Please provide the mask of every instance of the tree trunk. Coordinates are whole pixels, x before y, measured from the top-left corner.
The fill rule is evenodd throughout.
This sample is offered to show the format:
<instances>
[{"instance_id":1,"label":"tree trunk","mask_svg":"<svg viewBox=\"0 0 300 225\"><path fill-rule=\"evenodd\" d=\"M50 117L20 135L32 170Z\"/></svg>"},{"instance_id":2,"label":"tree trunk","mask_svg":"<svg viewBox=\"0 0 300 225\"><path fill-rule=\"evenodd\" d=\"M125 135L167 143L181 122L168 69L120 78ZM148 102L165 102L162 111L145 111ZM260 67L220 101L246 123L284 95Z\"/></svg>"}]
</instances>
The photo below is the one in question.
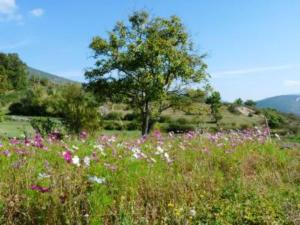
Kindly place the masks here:
<instances>
[{"instance_id":1,"label":"tree trunk","mask_svg":"<svg viewBox=\"0 0 300 225\"><path fill-rule=\"evenodd\" d=\"M148 135L149 131L149 124L150 118L149 105L147 101L144 106L141 114L143 115L141 115L142 121L142 135Z\"/></svg>"}]
</instances>

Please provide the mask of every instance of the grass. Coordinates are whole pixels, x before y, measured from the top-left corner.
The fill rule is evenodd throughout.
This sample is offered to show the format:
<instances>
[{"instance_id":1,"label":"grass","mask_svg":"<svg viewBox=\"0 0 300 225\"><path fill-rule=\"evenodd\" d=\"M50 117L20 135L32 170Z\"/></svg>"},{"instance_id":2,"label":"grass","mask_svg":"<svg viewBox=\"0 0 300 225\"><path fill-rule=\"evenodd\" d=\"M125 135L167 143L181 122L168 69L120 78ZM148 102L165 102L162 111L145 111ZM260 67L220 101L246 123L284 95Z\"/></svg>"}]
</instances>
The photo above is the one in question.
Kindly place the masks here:
<instances>
[{"instance_id":1,"label":"grass","mask_svg":"<svg viewBox=\"0 0 300 225\"><path fill-rule=\"evenodd\" d=\"M0 137L19 137L25 133L34 133L33 129L28 121L4 121L0 123Z\"/></svg>"},{"instance_id":2,"label":"grass","mask_svg":"<svg viewBox=\"0 0 300 225\"><path fill-rule=\"evenodd\" d=\"M300 206L300 149L282 149L274 142L268 139L265 131L248 130L243 132L208 134L191 133L183 135L165 135L155 132L146 139L136 139L134 132L124 134L120 132L115 136L105 135L80 139L67 137L62 141L52 138L43 140L39 137L25 141L3 139L0 149L1 174L0 189L0 224L7 224L171 224L299 224Z\"/></svg>"}]
</instances>

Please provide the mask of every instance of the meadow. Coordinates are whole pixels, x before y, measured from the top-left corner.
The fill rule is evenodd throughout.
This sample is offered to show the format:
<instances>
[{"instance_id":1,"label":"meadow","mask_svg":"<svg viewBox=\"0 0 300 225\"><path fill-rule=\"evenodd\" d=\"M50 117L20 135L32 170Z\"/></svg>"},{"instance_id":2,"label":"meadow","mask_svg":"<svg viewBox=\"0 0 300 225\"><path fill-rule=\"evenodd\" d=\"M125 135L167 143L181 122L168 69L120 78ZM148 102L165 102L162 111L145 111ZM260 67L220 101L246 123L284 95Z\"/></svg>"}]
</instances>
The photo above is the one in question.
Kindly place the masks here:
<instances>
[{"instance_id":1,"label":"meadow","mask_svg":"<svg viewBox=\"0 0 300 225\"><path fill-rule=\"evenodd\" d=\"M43 138L39 135L26 139L9 138L1 138L0 143L1 178L0 183L0 224L159 224L300 224L300 149L286 149L279 146L276 140L270 138L268 129L251 129L211 133L196 131L183 134L165 134L155 131L147 137L126 134L93 136L83 131L78 137L65 136L55 133Z\"/></svg>"}]
</instances>

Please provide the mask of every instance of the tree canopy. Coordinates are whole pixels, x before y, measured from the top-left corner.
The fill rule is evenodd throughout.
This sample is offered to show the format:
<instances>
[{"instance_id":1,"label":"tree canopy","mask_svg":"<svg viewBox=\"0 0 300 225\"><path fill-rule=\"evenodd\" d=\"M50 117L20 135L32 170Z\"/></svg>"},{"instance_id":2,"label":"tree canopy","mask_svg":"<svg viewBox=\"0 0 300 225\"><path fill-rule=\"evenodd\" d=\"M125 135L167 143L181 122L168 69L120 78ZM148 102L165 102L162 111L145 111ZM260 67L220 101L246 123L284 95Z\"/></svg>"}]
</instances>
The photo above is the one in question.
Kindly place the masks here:
<instances>
[{"instance_id":1,"label":"tree canopy","mask_svg":"<svg viewBox=\"0 0 300 225\"><path fill-rule=\"evenodd\" d=\"M142 133L147 134L149 130L149 121L154 114L158 114L170 106L168 98L175 95L179 95L188 84L204 81L208 75L206 71L207 66L203 61L204 55L197 55L184 25L178 17L174 16L166 19L159 17L151 18L147 12L142 11L133 13L129 18L128 23L121 22L117 22L114 28L108 34L106 39L98 36L93 38L90 47L94 51L95 67L88 70L85 75L88 80L87 87L95 91L99 96L118 102L123 101L140 112L142 124Z\"/></svg>"},{"instance_id":2,"label":"tree canopy","mask_svg":"<svg viewBox=\"0 0 300 225\"><path fill-rule=\"evenodd\" d=\"M27 72L25 63L22 62L17 54L10 54L0 53L0 94L2 94L10 90L18 90L26 88L27 82Z\"/></svg>"}]
</instances>

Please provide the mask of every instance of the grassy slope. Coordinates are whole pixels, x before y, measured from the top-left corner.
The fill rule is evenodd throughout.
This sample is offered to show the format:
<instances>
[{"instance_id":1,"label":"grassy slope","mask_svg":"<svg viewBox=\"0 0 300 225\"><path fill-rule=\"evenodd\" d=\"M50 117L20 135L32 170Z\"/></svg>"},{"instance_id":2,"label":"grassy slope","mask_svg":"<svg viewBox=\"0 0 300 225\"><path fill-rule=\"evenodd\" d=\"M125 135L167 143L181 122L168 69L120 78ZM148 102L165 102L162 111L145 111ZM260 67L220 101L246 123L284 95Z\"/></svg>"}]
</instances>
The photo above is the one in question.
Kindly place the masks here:
<instances>
[{"instance_id":1,"label":"grassy slope","mask_svg":"<svg viewBox=\"0 0 300 225\"><path fill-rule=\"evenodd\" d=\"M262 117L255 115L253 117L249 117L244 115L238 115L230 113L224 106L222 112L223 118L221 122L224 126L230 127L234 124L235 127L239 127L243 125L250 127L257 126L262 123L263 120ZM211 119L210 116L205 113L202 115L197 116L195 115L186 115L183 111L178 111L168 110L162 114L169 116L174 120L181 118L185 118L191 123L198 126L198 127L203 128L215 127L217 125L210 123ZM31 133L32 129L29 122L24 121L20 122L16 121L7 121L4 123L0 123L0 136L10 136L8 137L18 136L22 134L26 131L26 132ZM109 110L111 110L124 114L132 112L124 110L124 107L115 106ZM103 133L112 133L117 131L106 131Z\"/></svg>"}]
</instances>

